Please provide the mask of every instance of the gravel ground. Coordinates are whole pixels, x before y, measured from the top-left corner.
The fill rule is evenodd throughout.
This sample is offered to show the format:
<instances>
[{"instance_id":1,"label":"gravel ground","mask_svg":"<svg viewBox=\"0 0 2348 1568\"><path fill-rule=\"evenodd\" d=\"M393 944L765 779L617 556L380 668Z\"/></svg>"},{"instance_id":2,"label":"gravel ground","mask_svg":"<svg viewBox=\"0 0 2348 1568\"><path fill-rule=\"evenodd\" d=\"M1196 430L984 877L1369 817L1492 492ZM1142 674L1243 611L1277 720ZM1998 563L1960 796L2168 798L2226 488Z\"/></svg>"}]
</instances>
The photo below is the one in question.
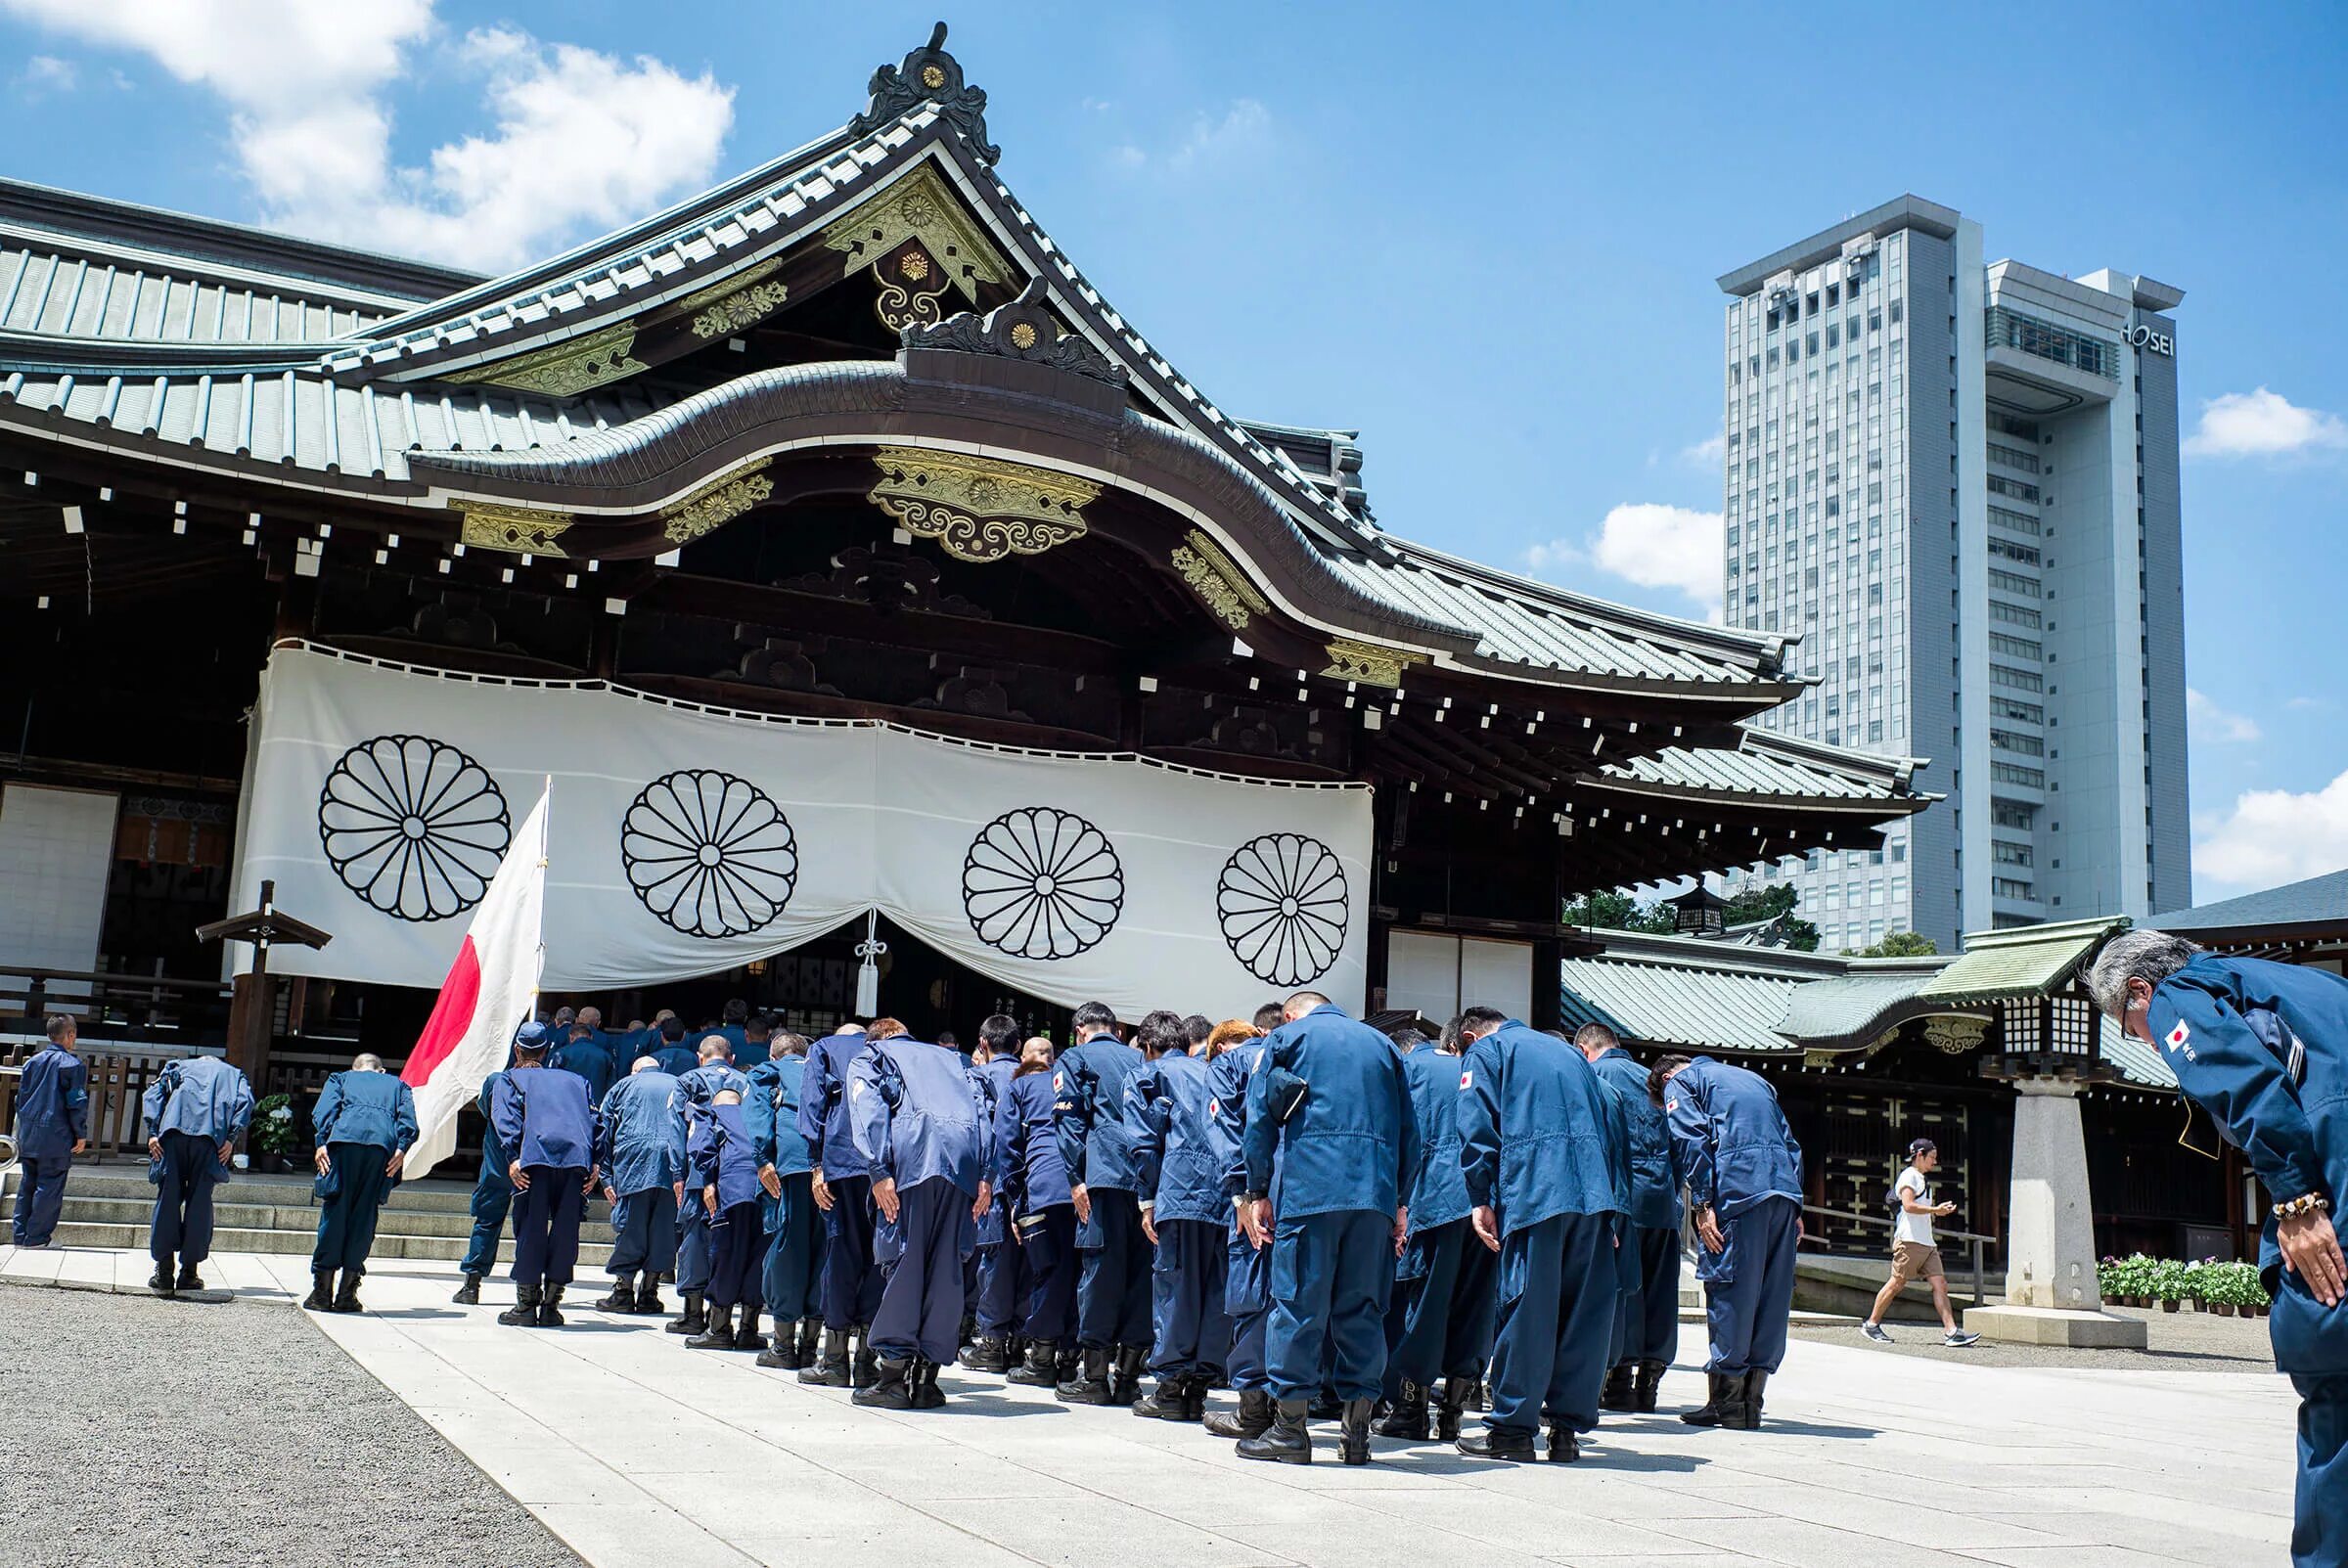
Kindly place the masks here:
<instances>
[{"instance_id":1,"label":"gravel ground","mask_svg":"<svg viewBox=\"0 0 2348 1568\"><path fill-rule=\"evenodd\" d=\"M1793 1327L1794 1339L1852 1345L1892 1355L1959 1358L1988 1366L2240 1373L2274 1369L2266 1321L2224 1318L2184 1309L2176 1314L2114 1307L2108 1310L2115 1316L2138 1319L2150 1324L2147 1350L2080 1349L1994 1343L1986 1339L1967 1349L1942 1348L1938 1323L1893 1322L1886 1325L1895 1342L1885 1347L1866 1340L1858 1327Z\"/></svg>"},{"instance_id":2,"label":"gravel ground","mask_svg":"<svg viewBox=\"0 0 2348 1568\"><path fill-rule=\"evenodd\" d=\"M398 1563L404 1568L582 1568L579 1558L295 1311L272 1302L203 1304L54 1288L0 1287L0 1407L9 1413L10 1453L0 1472L0 1564L10 1568L76 1568L140 1561L225 1566Z\"/></svg>"}]
</instances>

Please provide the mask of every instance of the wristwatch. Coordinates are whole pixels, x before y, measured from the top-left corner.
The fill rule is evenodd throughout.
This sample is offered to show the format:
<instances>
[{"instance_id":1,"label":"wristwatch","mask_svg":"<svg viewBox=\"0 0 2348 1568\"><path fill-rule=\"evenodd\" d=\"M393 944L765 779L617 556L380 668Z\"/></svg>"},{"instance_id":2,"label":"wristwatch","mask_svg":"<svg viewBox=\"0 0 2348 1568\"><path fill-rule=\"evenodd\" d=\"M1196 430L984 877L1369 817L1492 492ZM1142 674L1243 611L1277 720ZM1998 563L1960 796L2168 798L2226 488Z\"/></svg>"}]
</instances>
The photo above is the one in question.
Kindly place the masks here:
<instances>
[{"instance_id":1,"label":"wristwatch","mask_svg":"<svg viewBox=\"0 0 2348 1568\"><path fill-rule=\"evenodd\" d=\"M2312 1191L2291 1199L2276 1203L2271 1211L2278 1220L2297 1217L2316 1212L2329 1212L2330 1205L2327 1197L2321 1193Z\"/></svg>"}]
</instances>

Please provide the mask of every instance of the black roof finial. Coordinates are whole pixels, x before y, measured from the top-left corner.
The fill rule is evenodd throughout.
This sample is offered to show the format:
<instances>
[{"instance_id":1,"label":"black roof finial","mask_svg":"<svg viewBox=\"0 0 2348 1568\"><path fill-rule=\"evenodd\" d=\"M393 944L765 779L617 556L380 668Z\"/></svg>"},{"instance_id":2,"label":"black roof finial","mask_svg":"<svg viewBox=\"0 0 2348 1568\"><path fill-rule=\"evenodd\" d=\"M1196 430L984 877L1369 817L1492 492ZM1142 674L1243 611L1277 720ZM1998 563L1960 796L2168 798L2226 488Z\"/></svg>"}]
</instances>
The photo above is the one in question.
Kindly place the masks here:
<instances>
[{"instance_id":1,"label":"black roof finial","mask_svg":"<svg viewBox=\"0 0 2348 1568\"><path fill-rule=\"evenodd\" d=\"M990 165L998 159L1000 149L987 139L983 116L987 99L984 90L967 84L960 64L944 49L948 23L937 22L927 45L909 53L899 66L882 65L869 82L870 99L866 110L849 122L849 131L862 136L926 101L936 102L943 116L967 137L979 157Z\"/></svg>"}]
</instances>

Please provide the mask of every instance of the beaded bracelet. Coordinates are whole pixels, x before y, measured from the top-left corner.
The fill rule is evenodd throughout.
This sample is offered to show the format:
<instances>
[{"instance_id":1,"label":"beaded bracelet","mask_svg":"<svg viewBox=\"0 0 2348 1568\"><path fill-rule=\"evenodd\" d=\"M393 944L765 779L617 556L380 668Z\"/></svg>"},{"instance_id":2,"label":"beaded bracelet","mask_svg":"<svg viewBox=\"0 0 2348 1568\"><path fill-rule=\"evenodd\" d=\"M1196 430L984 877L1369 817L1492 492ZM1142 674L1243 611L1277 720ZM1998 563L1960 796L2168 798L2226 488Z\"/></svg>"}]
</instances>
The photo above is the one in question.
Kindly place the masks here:
<instances>
[{"instance_id":1,"label":"beaded bracelet","mask_svg":"<svg viewBox=\"0 0 2348 1568\"><path fill-rule=\"evenodd\" d=\"M2330 1206L2327 1197L2320 1193L2309 1192L2292 1199L2276 1203L2272 1211L2277 1219L2293 1218L2315 1212L2328 1212Z\"/></svg>"}]
</instances>

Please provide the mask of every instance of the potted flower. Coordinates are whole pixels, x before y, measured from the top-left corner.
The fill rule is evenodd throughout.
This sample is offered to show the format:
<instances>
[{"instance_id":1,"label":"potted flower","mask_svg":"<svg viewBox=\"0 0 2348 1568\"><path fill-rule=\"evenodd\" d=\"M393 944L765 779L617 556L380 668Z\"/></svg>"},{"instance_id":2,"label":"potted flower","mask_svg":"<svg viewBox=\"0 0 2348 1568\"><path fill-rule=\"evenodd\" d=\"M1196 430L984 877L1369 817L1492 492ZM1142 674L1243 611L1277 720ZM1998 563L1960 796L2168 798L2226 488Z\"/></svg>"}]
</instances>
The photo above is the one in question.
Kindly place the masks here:
<instances>
[{"instance_id":1,"label":"potted flower","mask_svg":"<svg viewBox=\"0 0 2348 1568\"><path fill-rule=\"evenodd\" d=\"M2150 1270L2149 1292L2159 1303L2163 1313L2177 1313L2187 1292L2187 1266L2178 1260L2160 1260Z\"/></svg>"},{"instance_id":2,"label":"potted flower","mask_svg":"<svg viewBox=\"0 0 2348 1568\"><path fill-rule=\"evenodd\" d=\"M248 1142L255 1168L263 1171L282 1172L291 1168L296 1145L296 1126L291 1097L284 1093L262 1098L255 1105Z\"/></svg>"}]
</instances>

